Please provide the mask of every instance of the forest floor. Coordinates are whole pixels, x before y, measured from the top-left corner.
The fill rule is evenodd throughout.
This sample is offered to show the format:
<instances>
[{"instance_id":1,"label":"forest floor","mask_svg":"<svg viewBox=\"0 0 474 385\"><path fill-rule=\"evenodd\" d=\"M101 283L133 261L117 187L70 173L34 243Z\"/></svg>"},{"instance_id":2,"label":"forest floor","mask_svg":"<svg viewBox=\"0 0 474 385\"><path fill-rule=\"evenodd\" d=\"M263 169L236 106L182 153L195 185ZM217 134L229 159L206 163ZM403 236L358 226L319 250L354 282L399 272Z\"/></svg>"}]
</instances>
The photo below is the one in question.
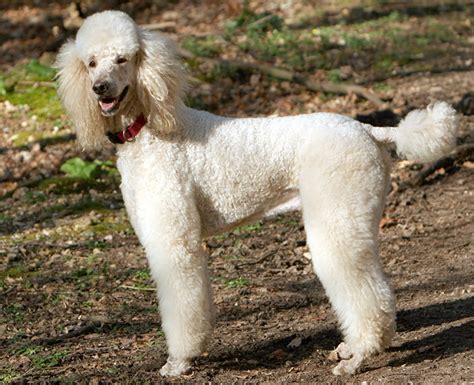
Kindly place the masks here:
<instances>
[{"instance_id":1,"label":"forest floor","mask_svg":"<svg viewBox=\"0 0 474 385\"><path fill-rule=\"evenodd\" d=\"M132 14L140 24L157 24L197 57L185 62L192 78L187 104L224 115L243 116L281 115L320 111L340 112L374 124L393 124L411 109L424 107L433 100L447 100L459 111L458 151L413 185L409 185L427 166L413 162L393 160L392 187L380 227L381 255L397 296L397 333L390 349L367 360L360 374L338 378L332 375L328 354L341 340L334 314L309 261L301 215L293 213L247 225L205 240L217 313L217 324L207 352L196 360L192 373L176 380L162 380L158 370L166 361L166 349L154 287L143 251L128 221L119 190L120 178L114 166L115 155L112 146L100 152L82 152L75 143L72 128L57 99L51 66L57 47L76 31L80 13L66 1L51 2L15 1L1 7L0 26L0 148L0 383L147 383L164 382L257 383L466 383L474 381L474 245L474 158L473 151L474 71L473 8L471 2L411 2L409 7L396 2L296 2L249 1L247 10L237 1L207 3L182 0L171 2L143 1L138 8L131 2L88 2L80 12L89 13L113 5ZM223 65L202 58L220 58L269 64L302 74L313 80L360 84L376 92L386 105L377 106L355 94L339 95L310 91L302 85Z\"/></svg>"}]
</instances>

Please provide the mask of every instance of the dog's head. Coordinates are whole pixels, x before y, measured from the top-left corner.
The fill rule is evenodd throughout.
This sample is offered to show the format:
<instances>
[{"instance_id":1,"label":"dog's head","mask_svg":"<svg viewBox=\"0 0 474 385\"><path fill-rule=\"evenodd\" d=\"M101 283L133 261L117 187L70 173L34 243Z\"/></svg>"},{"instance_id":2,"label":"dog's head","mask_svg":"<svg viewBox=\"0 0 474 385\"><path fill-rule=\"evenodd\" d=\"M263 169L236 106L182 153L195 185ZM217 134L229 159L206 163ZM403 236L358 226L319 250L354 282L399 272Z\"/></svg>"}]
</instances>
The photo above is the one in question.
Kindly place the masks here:
<instances>
[{"instance_id":1,"label":"dog's head","mask_svg":"<svg viewBox=\"0 0 474 385\"><path fill-rule=\"evenodd\" d=\"M162 35L143 30L125 13L118 11L105 11L88 17L79 30L75 40L68 41L60 50L57 61L59 87L58 92L65 108L71 117L76 129L79 141L84 148L99 147L104 143L106 131L121 129L113 126L122 124L120 118L124 115L132 119L142 113L147 117L149 127L159 135L167 135L175 131L178 126L176 109L180 107L184 76L182 68L176 57L176 46Z\"/></svg>"}]
</instances>

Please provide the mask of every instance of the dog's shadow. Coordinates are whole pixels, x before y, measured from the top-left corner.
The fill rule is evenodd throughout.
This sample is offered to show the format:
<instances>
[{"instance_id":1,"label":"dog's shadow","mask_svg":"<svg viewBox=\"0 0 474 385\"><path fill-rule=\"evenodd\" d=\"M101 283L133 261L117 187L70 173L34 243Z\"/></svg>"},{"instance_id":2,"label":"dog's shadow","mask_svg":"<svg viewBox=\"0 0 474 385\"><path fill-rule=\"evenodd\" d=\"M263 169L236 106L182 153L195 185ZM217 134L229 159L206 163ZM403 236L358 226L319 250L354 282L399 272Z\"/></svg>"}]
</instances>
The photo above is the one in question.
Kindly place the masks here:
<instances>
[{"instance_id":1,"label":"dog's shadow","mask_svg":"<svg viewBox=\"0 0 474 385\"><path fill-rule=\"evenodd\" d=\"M336 328L330 329L319 328L297 333L298 337L301 338L301 345L294 348L288 346L295 338L295 333L289 333L285 335L274 338L270 338L266 337L260 340L251 342L247 344L243 341L239 347L233 347L215 354L211 353L208 357L197 359L199 366L207 366L216 367L220 369L228 369L249 370L263 368L275 368L287 365L289 361L293 363L299 362L311 356L317 357L317 351L322 349L326 351L334 348L334 342L340 340L340 335ZM319 359L324 359L321 355Z\"/></svg>"},{"instance_id":2,"label":"dog's shadow","mask_svg":"<svg viewBox=\"0 0 474 385\"><path fill-rule=\"evenodd\" d=\"M199 365L230 369L247 370L262 368L275 368L287 365L288 360L294 363L299 362L309 357L317 358L317 352L322 350L326 353L337 345L342 338L335 327L333 328L317 328L296 334L301 338L301 345L296 348L289 348L288 344L295 338L295 332L273 338L268 336L262 340L246 344L242 339L242 345L198 359ZM411 340L400 345L388 349L388 353L402 353L409 352L406 356L389 361L388 366L397 367L439 357L445 358L461 352L465 352L474 349L474 321L467 319L464 323L444 329L421 339ZM414 331L427 327L440 325L469 318L474 316L474 297L449 302L434 304L408 310L403 310L397 313L397 325L400 332ZM324 357L320 355L320 359L324 360Z\"/></svg>"},{"instance_id":3,"label":"dog's shadow","mask_svg":"<svg viewBox=\"0 0 474 385\"><path fill-rule=\"evenodd\" d=\"M425 327L435 326L458 321L463 323L446 328L438 332L419 339L407 341L399 346L395 346L389 349L388 352L411 352L404 357L391 360L388 365L395 367L421 362L428 359L441 358L445 358L458 353L469 351L474 349L474 322L471 317L474 317L474 297L464 299L460 299L455 301L429 305L424 307L408 310L404 310L397 313L397 329L401 332L415 331Z\"/></svg>"}]
</instances>

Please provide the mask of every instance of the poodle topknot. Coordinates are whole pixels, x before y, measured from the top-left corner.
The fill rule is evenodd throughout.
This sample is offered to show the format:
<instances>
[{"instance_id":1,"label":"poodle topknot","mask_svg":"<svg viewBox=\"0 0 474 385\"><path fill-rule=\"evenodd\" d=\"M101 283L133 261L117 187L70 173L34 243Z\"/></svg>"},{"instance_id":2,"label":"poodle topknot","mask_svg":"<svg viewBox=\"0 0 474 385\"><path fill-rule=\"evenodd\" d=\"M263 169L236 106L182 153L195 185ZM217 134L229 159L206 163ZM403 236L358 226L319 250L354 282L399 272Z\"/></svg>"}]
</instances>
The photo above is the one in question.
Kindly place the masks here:
<instances>
[{"instance_id":1,"label":"poodle topknot","mask_svg":"<svg viewBox=\"0 0 474 385\"><path fill-rule=\"evenodd\" d=\"M429 162L449 152L454 147L457 122L454 110L444 102L435 103L424 110L413 111L396 127L374 127L337 114L320 113L283 117L237 119L218 116L186 107L182 101L185 77L173 43L162 35L139 28L128 15L117 11L107 11L87 17L75 40L68 41L60 51L57 60L60 97L75 126L79 143L85 148L101 148L111 136L117 138L118 168L122 177L121 189L130 220L145 250L153 277L157 285L163 327L170 356L160 372L163 376L178 376L191 368L191 359L204 351L214 323L214 311L206 257L202 247L202 238L260 218L293 209L301 209L314 268L336 312L344 339L331 356L340 361L333 370L334 374L354 373L368 356L382 350L389 345L395 329L395 309L393 292L383 272L378 251L378 225L382 214L390 176L390 163L385 146L394 142L400 155Z\"/></svg>"}]
</instances>

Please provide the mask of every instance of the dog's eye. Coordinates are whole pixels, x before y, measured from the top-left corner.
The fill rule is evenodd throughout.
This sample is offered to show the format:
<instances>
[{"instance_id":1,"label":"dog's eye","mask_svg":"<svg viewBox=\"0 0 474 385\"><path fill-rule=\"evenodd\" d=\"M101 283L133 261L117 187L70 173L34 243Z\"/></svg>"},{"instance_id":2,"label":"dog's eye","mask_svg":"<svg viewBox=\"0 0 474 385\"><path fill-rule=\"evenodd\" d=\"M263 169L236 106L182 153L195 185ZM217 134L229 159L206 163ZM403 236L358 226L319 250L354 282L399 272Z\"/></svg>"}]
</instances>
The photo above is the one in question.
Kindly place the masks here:
<instances>
[{"instance_id":1,"label":"dog's eye","mask_svg":"<svg viewBox=\"0 0 474 385\"><path fill-rule=\"evenodd\" d=\"M92 59L89 63L89 67L93 68L96 67L96 62L93 60Z\"/></svg>"},{"instance_id":2,"label":"dog's eye","mask_svg":"<svg viewBox=\"0 0 474 385\"><path fill-rule=\"evenodd\" d=\"M120 57L117 59L117 63L120 64L122 64L127 62L127 59L124 57Z\"/></svg>"}]
</instances>

